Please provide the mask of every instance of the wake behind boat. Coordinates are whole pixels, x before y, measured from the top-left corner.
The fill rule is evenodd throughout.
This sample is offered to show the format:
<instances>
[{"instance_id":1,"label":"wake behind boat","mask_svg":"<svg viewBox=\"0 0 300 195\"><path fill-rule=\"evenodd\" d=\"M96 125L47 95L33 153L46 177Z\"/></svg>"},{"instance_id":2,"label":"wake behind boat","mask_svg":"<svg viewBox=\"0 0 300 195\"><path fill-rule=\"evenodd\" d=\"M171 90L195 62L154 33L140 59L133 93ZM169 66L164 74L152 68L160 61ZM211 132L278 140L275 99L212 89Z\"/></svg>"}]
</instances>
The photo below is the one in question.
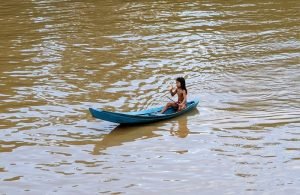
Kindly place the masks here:
<instances>
[{"instance_id":1,"label":"wake behind boat","mask_svg":"<svg viewBox=\"0 0 300 195\"><path fill-rule=\"evenodd\" d=\"M199 99L198 98L187 102L186 108L184 110L177 112L177 110L173 108L170 108L166 110L163 114L160 113L163 108L163 106L135 112L112 112L106 111L99 109L89 108L89 110L93 117L107 121L114 122L112 123L127 124L136 124L149 123L172 118L183 114L197 107L198 103L199 103Z\"/></svg>"}]
</instances>

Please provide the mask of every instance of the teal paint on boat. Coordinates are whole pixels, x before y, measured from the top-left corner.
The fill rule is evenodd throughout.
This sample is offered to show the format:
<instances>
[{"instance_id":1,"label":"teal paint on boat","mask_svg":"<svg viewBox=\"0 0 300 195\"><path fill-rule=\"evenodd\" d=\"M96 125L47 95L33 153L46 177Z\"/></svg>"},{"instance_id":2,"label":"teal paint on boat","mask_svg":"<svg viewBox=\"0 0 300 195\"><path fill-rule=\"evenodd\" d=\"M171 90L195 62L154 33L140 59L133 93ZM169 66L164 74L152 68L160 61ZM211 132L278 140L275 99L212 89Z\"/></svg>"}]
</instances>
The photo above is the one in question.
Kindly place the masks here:
<instances>
[{"instance_id":1,"label":"teal paint on boat","mask_svg":"<svg viewBox=\"0 0 300 195\"><path fill-rule=\"evenodd\" d=\"M140 111L132 112L113 112L105 111L100 109L88 108L91 113L93 117L107 121L114 122L112 123L127 124L138 124L154 122L158 121L172 118L183 114L197 107L198 103L199 103L199 99L195 99L190 101L189 102L188 100L186 109L183 110L179 112L172 108L169 108L164 114L160 114L160 112L164 106L149 109Z\"/></svg>"}]
</instances>

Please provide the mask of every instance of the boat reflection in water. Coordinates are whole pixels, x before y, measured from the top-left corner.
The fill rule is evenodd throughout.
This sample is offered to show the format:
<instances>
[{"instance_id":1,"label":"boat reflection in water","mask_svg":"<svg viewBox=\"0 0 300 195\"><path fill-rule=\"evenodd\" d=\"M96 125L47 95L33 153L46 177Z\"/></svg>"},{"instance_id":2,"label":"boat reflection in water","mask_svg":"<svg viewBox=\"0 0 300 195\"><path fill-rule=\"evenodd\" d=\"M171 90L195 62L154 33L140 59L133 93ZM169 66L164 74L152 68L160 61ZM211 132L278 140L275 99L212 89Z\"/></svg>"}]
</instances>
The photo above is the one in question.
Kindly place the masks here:
<instances>
[{"instance_id":1,"label":"boat reflection in water","mask_svg":"<svg viewBox=\"0 0 300 195\"><path fill-rule=\"evenodd\" d=\"M183 138L187 137L190 131L188 128L188 117L198 114L200 112L196 109L193 110L182 116L168 120L160 122L140 125L136 125L130 126L119 125L108 134L102 136L102 140L96 143L93 150L92 154L94 155L105 154L105 149L116 146L120 146L124 144L129 142L133 142L137 140L141 140L146 139L162 136L159 132L162 127L168 126L168 123L172 123L170 130L170 134L178 137Z\"/></svg>"},{"instance_id":2,"label":"boat reflection in water","mask_svg":"<svg viewBox=\"0 0 300 195\"><path fill-rule=\"evenodd\" d=\"M170 130L171 135L176 136L180 138L184 138L187 137L190 131L188 127L188 116L191 115L195 115L199 113L200 112L196 109L195 109L190 112L190 113L179 118L178 119L178 125L175 124L177 123L174 123Z\"/></svg>"}]
</instances>

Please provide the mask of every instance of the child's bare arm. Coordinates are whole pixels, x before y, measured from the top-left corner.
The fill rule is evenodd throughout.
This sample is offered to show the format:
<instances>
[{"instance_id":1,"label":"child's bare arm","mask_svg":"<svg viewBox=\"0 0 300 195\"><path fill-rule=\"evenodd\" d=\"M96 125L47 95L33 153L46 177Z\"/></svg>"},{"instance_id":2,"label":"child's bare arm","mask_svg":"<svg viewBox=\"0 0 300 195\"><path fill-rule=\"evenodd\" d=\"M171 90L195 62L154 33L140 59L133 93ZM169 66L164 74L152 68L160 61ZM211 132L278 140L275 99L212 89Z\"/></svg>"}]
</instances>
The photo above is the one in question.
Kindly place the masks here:
<instances>
[{"instance_id":1,"label":"child's bare arm","mask_svg":"<svg viewBox=\"0 0 300 195\"><path fill-rule=\"evenodd\" d=\"M187 94L185 90L183 90L183 100L181 104L184 105L186 104L187 100Z\"/></svg>"},{"instance_id":2,"label":"child's bare arm","mask_svg":"<svg viewBox=\"0 0 300 195\"><path fill-rule=\"evenodd\" d=\"M176 88L174 92L173 90L173 86L170 86L170 90L169 88L171 95L172 96L173 96L177 93L177 89Z\"/></svg>"}]
</instances>

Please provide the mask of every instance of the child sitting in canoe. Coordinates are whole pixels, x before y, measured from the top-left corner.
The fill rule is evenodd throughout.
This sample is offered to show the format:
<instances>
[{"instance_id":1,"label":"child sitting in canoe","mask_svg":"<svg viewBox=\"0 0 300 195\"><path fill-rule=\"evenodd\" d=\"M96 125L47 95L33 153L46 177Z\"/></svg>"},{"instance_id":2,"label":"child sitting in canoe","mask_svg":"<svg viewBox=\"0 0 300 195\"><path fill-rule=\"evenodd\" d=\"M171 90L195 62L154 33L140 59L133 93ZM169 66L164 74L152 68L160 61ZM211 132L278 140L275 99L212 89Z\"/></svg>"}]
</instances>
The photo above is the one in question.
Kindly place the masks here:
<instances>
[{"instance_id":1,"label":"child sitting in canoe","mask_svg":"<svg viewBox=\"0 0 300 195\"><path fill-rule=\"evenodd\" d=\"M174 96L176 93L178 97L178 101L176 102L171 102L167 103L165 107L162 109L161 113L164 113L168 108L172 107L178 111L181 111L186 108L187 96L187 91L185 83L185 79L182 77L178 77L176 80L176 86L175 91L173 85L172 87L171 85L169 90L172 96Z\"/></svg>"}]
</instances>

